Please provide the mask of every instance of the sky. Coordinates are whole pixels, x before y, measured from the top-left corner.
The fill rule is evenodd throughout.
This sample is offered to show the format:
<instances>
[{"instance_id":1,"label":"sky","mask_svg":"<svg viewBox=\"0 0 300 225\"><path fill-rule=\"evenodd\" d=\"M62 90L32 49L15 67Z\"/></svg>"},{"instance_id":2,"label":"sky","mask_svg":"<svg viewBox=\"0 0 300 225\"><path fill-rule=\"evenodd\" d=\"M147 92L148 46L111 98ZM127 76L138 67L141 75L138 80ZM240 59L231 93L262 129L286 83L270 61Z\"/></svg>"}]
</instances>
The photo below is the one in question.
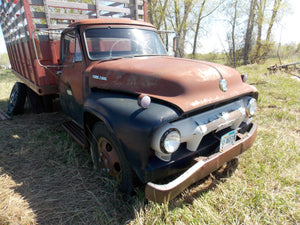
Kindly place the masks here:
<instances>
[{"instance_id":1,"label":"sky","mask_svg":"<svg viewBox=\"0 0 300 225\"><path fill-rule=\"evenodd\" d=\"M300 29L298 29L300 20L300 0L288 0L290 4L290 10L288 14L284 15L282 19L273 26L272 33L273 42L284 44L296 43L300 43ZM213 22L213 29L208 30L208 34L200 39L201 44L201 48L198 48L198 52L203 54L214 51L217 52L222 52L227 46L225 36L226 38L226 34L225 27L220 20Z\"/></svg>"},{"instance_id":2,"label":"sky","mask_svg":"<svg viewBox=\"0 0 300 225\"><path fill-rule=\"evenodd\" d=\"M300 20L300 0L289 0L291 7L291 12L284 16L280 22L276 24L273 30L273 35L274 41L281 44L290 43L300 43L300 29L298 29ZM206 37L200 39L202 48L198 48L198 52L202 53L206 53L214 51L221 51L225 48L223 47L224 43L221 43L221 39L220 37L224 36L225 32L221 23L214 27L214 32L211 30ZM1 28L0 29L0 54L5 53L6 49ZM215 32L217 30L219 32Z\"/></svg>"}]
</instances>

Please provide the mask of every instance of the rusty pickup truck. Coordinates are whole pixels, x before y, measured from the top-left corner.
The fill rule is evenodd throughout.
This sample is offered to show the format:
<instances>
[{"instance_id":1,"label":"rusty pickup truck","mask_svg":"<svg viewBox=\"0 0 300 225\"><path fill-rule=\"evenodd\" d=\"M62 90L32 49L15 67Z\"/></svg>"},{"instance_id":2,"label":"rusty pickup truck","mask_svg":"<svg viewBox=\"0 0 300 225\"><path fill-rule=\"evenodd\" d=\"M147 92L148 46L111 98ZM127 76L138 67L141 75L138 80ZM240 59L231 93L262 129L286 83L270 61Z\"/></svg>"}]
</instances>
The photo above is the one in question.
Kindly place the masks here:
<instances>
[{"instance_id":1,"label":"rusty pickup truck","mask_svg":"<svg viewBox=\"0 0 300 225\"><path fill-rule=\"evenodd\" d=\"M257 127L252 119L256 109L258 94L256 88L246 83L246 76L229 67L213 63L172 57L168 56L155 27L147 22L129 19L111 18L95 19L84 19L71 23L62 32L59 39L50 39L36 38L42 30L28 26L29 31L23 41L6 42L13 70L20 80L13 88L9 102L9 112L13 114L21 112L24 107L24 99L27 93L33 105L49 109L54 98L59 97L62 109L72 120L64 124L65 129L82 145L88 148L96 168L113 176L118 182L122 191L131 194L135 177L145 184L145 198L158 202L163 202L174 198L190 185L206 176L251 147L256 137ZM7 19L3 18L2 28L6 26ZM24 9L31 7L24 0ZM28 12L25 19L32 19ZM4 12L9 6L3 5Z\"/></svg>"}]
</instances>

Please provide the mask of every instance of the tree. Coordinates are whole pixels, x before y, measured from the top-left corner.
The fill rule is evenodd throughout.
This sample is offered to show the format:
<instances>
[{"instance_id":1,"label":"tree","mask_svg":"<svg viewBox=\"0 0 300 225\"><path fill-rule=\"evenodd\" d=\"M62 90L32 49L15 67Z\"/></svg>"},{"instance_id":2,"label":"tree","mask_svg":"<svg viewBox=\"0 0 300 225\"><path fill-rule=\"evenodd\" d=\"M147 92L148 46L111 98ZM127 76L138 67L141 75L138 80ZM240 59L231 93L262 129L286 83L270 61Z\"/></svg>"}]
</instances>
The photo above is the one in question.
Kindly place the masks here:
<instances>
[{"instance_id":1,"label":"tree","mask_svg":"<svg viewBox=\"0 0 300 225\"><path fill-rule=\"evenodd\" d=\"M179 39L178 42L179 54L180 58L185 56L185 41L188 29L188 28L192 24L188 23L188 18L190 14L194 1L192 0L174 0L173 3L173 7L171 10L174 12L169 13L170 17L169 18L170 23L171 23L173 28L178 35Z\"/></svg>"},{"instance_id":2,"label":"tree","mask_svg":"<svg viewBox=\"0 0 300 225\"><path fill-rule=\"evenodd\" d=\"M279 11L282 5L282 0L274 0L274 5L273 7L272 14L268 27L266 38L266 48L262 56L262 59L265 59L270 49L270 41L272 29Z\"/></svg>"},{"instance_id":3,"label":"tree","mask_svg":"<svg viewBox=\"0 0 300 225\"><path fill-rule=\"evenodd\" d=\"M196 11L195 17L197 18L197 22L195 26L195 31L193 45L192 58L196 59L196 52L198 39L200 28L201 23L203 20L205 18L210 16L223 4L224 0L210 1L212 7L209 8L207 5L208 1L206 0L196 2L200 4L196 4L201 6L197 7L196 7L194 11Z\"/></svg>"},{"instance_id":4,"label":"tree","mask_svg":"<svg viewBox=\"0 0 300 225\"><path fill-rule=\"evenodd\" d=\"M151 23L156 26L157 29L159 30L164 23L165 25L166 19L166 12L168 5L168 0L148 0L148 12L150 23Z\"/></svg>"},{"instance_id":5,"label":"tree","mask_svg":"<svg viewBox=\"0 0 300 225\"><path fill-rule=\"evenodd\" d=\"M232 52L233 66L235 69L236 65L236 53L235 36L235 30L237 18L237 8L238 0L235 0L234 5L234 11L232 23L232 27L231 31L232 30L231 34L232 48Z\"/></svg>"},{"instance_id":6,"label":"tree","mask_svg":"<svg viewBox=\"0 0 300 225\"><path fill-rule=\"evenodd\" d=\"M246 65L248 64L249 54L251 49L251 45L253 32L254 26L255 14L256 4L257 0L251 0L250 4L248 21L247 23L247 27L246 31L244 48L243 55L243 64Z\"/></svg>"},{"instance_id":7,"label":"tree","mask_svg":"<svg viewBox=\"0 0 300 225\"><path fill-rule=\"evenodd\" d=\"M260 61L261 56L262 42L262 32L263 28L264 20L265 13L267 0L258 0L257 5L257 21L256 19L257 26L257 34L256 43L256 47L254 55L254 59L256 62Z\"/></svg>"},{"instance_id":8,"label":"tree","mask_svg":"<svg viewBox=\"0 0 300 225\"><path fill-rule=\"evenodd\" d=\"M203 16L204 5L205 7L206 0L203 0L201 4L199 12L197 21L196 28L195 32L193 45L192 58L195 59L196 55L197 42L199 33L200 25L202 18L203 20L202 14Z\"/></svg>"}]
</instances>

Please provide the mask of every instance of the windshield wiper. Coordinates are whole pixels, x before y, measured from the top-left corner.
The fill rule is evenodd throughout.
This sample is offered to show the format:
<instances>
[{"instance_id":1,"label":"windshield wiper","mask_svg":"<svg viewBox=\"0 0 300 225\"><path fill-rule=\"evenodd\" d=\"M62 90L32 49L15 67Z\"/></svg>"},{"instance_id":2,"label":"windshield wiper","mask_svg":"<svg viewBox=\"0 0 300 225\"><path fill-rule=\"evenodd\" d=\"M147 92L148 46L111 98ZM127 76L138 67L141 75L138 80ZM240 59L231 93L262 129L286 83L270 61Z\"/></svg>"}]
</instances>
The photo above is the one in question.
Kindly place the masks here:
<instances>
[{"instance_id":1,"label":"windshield wiper","mask_svg":"<svg viewBox=\"0 0 300 225\"><path fill-rule=\"evenodd\" d=\"M126 58L132 58L135 56L131 55L124 55L126 56L112 57L111 57L99 59L100 62L108 61L112 60L116 60Z\"/></svg>"},{"instance_id":2,"label":"windshield wiper","mask_svg":"<svg viewBox=\"0 0 300 225\"><path fill-rule=\"evenodd\" d=\"M166 55L152 54L145 54L141 55L133 55L133 57L142 57L155 56L166 56Z\"/></svg>"},{"instance_id":3,"label":"windshield wiper","mask_svg":"<svg viewBox=\"0 0 300 225\"><path fill-rule=\"evenodd\" d=\"M140 55L127 55L115 57L110 57L99 59L100 62L103 62L112 60L116 60L126 58L142 57L157 56L166 56L166 55L150 54L142 54Z\"/></svg>"}]
</instances>

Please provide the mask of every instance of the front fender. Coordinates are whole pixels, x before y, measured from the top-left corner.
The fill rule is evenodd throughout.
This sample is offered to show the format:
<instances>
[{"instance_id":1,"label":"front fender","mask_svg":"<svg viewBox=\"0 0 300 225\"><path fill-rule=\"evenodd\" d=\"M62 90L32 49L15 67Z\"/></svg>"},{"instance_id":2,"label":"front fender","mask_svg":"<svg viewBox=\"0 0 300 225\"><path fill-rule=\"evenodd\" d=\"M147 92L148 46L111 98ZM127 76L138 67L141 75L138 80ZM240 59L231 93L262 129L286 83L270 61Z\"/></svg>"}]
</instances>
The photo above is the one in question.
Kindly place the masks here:
<instances>
[{"instance_id":1,"label":"front fender","mask_svg":"<svg viewBox=\"0 0 300 225\"><path fill-rule=\"evenodd\" d=\"M111 132L117 137L121 144L125 155L132 167L141 179L143 175L142 169L146 167L148 162L150 150L152 134L154 130L163 124L178 117L181 113L179 111L171 107L158 102L153 101L148 109L143 109L138 105L137 96L128 95L121 93L99 92L93 92L88 96L84 106L85 113L86 111L103 121Z\"/></svg>"}]
</instances>

